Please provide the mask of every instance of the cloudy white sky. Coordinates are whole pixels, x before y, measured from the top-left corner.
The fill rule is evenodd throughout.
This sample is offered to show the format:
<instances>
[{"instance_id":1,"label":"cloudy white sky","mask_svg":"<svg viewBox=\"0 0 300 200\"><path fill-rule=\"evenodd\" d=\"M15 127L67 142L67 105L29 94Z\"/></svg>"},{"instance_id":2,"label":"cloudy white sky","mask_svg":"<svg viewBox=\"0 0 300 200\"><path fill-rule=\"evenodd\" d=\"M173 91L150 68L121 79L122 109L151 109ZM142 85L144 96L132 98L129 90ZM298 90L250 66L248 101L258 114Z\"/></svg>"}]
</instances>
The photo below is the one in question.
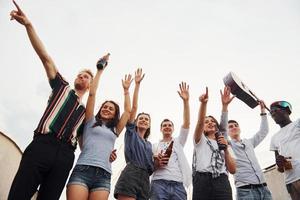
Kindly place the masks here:
<instances>
[{"instance_id":1,"label":"cloudy white sky","mask_svg":"<svg viewBox=\"0 0 300 200\"><path fill-rule=\"evenodd\" d=\"M175 122L176 136L182 122L182 103L176 91L181 80L190 84L191 134L185 149L188 159L192 158L192 137L199 105L198 97L208 85L210 98L207 112L219 118L221 106L219 91L223 86L222 78L231 71L238 75L254 92L268 104L276 100L287 99L293 106L292 120L299 118L300 108L299 80L300 28L300 2L296 0L226 0L156 0L148 1L142 0L80 1L64 0L66 1L19 0L18 2L32 22L59 70L71 84L80 68L90 68L94 70L96 60L107 52L111 53L110 63L101 80L97 99L98 105L106 99L113 99L122 105L123 99L121 80L125 73L133 73L137 67L142 67L146 75L142 83L139 101L139 110L149 112L152 117L152 126L151 141L155 142L160 138L159 125L162 118L169 118ZM9 13L14 7L10 0L0 0L0 63L1 69L0 130L16 141L23 151L32 139L34 130L44 110L50 90L44 70L41 63L32 48L26 34L24 27L9 19ZM240 122L243 137L250 137L258 130L260 121L259 108L252 109L236 98L230 106L229 117L236 119ZM263 168L273 164L273 154L269 150L270 137L279 129L270 118L270 133L256 150L259 161ZM119 158L114 165L114 179L125 164L121 154L123 139L121 136L116 145L119 150Z\"/></svg>"}]
</instances>

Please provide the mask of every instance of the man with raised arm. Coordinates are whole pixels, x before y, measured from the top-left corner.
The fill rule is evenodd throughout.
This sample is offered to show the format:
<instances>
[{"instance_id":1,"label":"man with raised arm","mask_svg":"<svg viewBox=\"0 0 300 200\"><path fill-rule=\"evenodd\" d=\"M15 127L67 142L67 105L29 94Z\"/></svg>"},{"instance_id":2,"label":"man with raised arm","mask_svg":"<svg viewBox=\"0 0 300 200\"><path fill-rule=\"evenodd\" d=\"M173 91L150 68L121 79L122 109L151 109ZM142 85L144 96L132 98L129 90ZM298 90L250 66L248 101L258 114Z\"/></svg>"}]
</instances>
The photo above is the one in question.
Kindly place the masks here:
<instances>
[{"instance_id":1,"label":"man with raised arm","mask_svg":"<svg viewBox=\"0 0 300 200\"><path fill-rule=\"evenodd\" d=\"M164 119L160 125L163 138L159 143L153 145L153 152L155 160L155 170L152 177L151 186L151 200L187 200L187 194L184 187L188 187L191 183L192 179L192 173L184 153L183 149L187 139L189 131L190 121L189 94L189 86L183 81L179 86L180 91L177 92L183 101L183 123L181 127L179 137L173 137L174 125L172 121L168 119ZM171 145L174 148L167 148ZM172 155L165 155L170 153Z\"/></svg>"},{"instance_id":2,"label":"man with raised arm","mask_svg":"<svg viewBox=\"0 0 300 200\"><path fill-rule=\"evenodd\" d=\"M271 194L268 188L261 168L256 157L254 149L260 144L267 135L269 131L267 116L267 114L265 111L265 105L263 101L259 101L260 108L260 112L261 119L260 128L257 133L250 138L241 138L241 130L239 125L237 121L233 120L228 120L228 130L231 141L230 143L236 157L236 163L237 169L234 177L238 200L246 200L250 199L261 200L272 200Z\"/></svg>"},{"instance_id":3,"label":"man with raised arm","mask_svg":"<svg viewBox=\"0 0 300 200\"><path fill-rule=\"evenodd\" d=\"M71 89L69 83L64 80L58 71L52 59L48 54L37 34L31 22L20 8L14 0L13 2L17 8L10 13L11 19L16 21L25 27L27 34L34 49L42 62L48 78L52 91L46 108L39 122L37 127L34 131L34 136L33 140L25 150L22 157L19 168L11 186L8 198L10 200L30 200L39 186L39 190L37 199L48 200L54 200L59 199L70 171L73 165L74 153L77 143L76 132L84 117L85 113L85 108L81 101L84 94L89 90L90 84L93 78L91 71L87 70L81 71L77 76L74 82L74 89Z\"/></svg>"}]
</instances>

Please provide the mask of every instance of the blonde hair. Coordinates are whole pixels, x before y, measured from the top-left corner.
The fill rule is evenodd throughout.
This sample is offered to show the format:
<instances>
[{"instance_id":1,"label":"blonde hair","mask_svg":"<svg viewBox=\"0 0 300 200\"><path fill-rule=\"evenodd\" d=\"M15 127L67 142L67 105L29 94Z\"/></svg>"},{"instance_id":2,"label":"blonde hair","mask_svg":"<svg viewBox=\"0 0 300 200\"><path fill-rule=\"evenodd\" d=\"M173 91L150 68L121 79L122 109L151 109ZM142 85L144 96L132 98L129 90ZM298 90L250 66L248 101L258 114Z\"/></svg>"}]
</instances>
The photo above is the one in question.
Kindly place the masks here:
<instances>
[{"instance_id":1,"label":"blonde hair","mask_svg":"<svg viewBox=\"0 0 300 200\"><path fill-rule=\"evenodd\" d=\"M85 68L87 69L83 69L78 73L83 73L84 72L90 75L92 79L90 80L92 81L94 77L93 72L89 69Z\"/></svg>"}]
</instances>

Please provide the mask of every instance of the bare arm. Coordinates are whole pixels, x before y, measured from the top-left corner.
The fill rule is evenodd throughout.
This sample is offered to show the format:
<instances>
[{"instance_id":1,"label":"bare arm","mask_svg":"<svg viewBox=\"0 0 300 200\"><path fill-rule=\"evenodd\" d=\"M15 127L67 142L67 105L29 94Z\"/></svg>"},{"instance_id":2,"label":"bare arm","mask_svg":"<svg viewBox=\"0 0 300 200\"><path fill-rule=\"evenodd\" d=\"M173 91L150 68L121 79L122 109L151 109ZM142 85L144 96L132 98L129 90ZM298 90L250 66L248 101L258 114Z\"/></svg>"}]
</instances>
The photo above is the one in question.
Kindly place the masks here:
<instances>
[{"instance_id":1,"label":"bare arm","mask_svg":"<svg viewBox=\"0 0 300 200\"><path fill-rule=\"evenodd\" d=\"M131 109L130 100L129 89L130 85L132 82L132 77L129 73L129 75L125 75L125 77L123 81L122 79L122 84L124 91L124 112L123 112L121 117L117 125L116 130L117 134L119 135L122 131L128 121L130 117L130 113Z\"/></svg>"},{"instance_id":2,"label":"bare arm","mask_svg":"<svg viewBox=\"0 0 300 200\"><path fill-rule=\"evenodd\" d=\"M94 110L96 98L96 95L99 83L100 78L105 68L104 68L100 70L98 69L91 85L89 92L88 100L87 101L85 117L85 121L89 121L94 115ZM105 59L107 62L109 58L109 54L108 54L104 56L100 59Z\"/></svg>"},{"instance_id":3,"label":"bare arm","mask_svg":"<svg viewBox=\"0 0 300 200\"><path fill-rule=\"evenodd\" d=\"M230 152L229 150L230 146L229 147L228 142L223 135L218 137L218 141L216 141L220 144L222 144L226 146L226 147L224 151L225 161L225 165L228 171L232 174L234 174L236 171L236 166L235 159L232 157L231 152L233 153L233 151Z\"/></svg>"},{"instance_id":4,"label":"bare arm","mask_svg":"<svg viewBox=\"0 0 300 200\"><path fill-rule=\"evenodd\" d=\"M186 129L188 129L190 125L190 114L189 97L189 85L186 84L186 82L181 82L183 83L179 84L180 91L178 91L179 96L182 98L183 102L183 122L182 127Z\"/></svg>"},{"instance_id":5,"label":"bare arm","mask_svg":"<svg viewBox=\"0 0 300 200\"><path fill-rule=\"evenodd\" d=\"M143 79L145 75L145 74L142 73L142 69L140 68L139 67L135 73L135 85L133 97L133 101L131 110L130 115L129 122L134 122L137 111L138 103L138 95L139 91L140 83Z\"/></svg>"},{"instance_id":6,"label":"bare arm","mask_svg":"<svg viewBox=\"0 0 300 200\"><path fill-rule=\"evenodd\" d=\"M10 16L11 14L11 20L15 20L19 22L21 24L25 26L28 36L33 47L35 51L39 57L42 62L46 72L48 79L50 80L55 78L57 71L54 62L50 56L48 54L42 42L39 38L33 26L29 20L21 9L15 1L13 1L17 9L17 11L15 10L11 11Z\"/></svg>"},{"instance_id":7,"label":"bare arm","mask_svg":"<svg viewBox=\"0 0 300 200\"><path fill-rule=\"evenodd\" d=\"M198 115L198 118L194 134L194 140L196 144L199 142L202 136L204 128L204 123L206 115L206 111L208 99L208 89L206 86L206 93L202 95L199 97L199 101L201 102Z\"/></svg>"},{"instance_id":8,"label":"bare arm","mask_svg":"<svg viewBox=\"0 0 300 200\"><path fill-rule=\"evenodd\" d=\"M232 174L234 174L236 171L236 166L235 159L233 158L228 150L228 146L224 151L225 155L225 164L228 171Z\"/></svg>"}]
</instances>

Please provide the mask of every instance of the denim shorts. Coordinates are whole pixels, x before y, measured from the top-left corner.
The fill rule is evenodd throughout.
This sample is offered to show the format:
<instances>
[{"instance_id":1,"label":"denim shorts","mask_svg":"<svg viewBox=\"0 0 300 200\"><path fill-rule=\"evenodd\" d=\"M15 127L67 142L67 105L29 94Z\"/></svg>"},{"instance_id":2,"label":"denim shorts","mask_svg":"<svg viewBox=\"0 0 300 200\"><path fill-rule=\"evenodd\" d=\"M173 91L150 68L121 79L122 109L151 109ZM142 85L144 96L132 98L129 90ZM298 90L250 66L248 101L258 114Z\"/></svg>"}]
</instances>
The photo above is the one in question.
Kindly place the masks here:
<instances>
[{"instance_id":1,"label":"denim shorts","mask_svg":"<svg viewBox=\"0 0 300 200\"><path fill-rule=\"evenodd\" d=\"M160 180L152 180L151 184L150 197L151 200L169 199L176 200L186 200L187 198L187 194L184 187L182 182L178 182L169 180L158 179Z\"/></svg>"},{"instance_id":2,"label":"denim shorts","mask_svg":"<svg viewBox=\"0 0 300 200\"><path fill-rule=\"evenodd\" d=\"M71 175L69 179L68 186L71 185L81 185L85 187L91 192L95 191L104 190L110 192L111 183L111 174L102 168L93 166L85 165L76 165L73 170Z\"/></svg>"}]
</instances>

